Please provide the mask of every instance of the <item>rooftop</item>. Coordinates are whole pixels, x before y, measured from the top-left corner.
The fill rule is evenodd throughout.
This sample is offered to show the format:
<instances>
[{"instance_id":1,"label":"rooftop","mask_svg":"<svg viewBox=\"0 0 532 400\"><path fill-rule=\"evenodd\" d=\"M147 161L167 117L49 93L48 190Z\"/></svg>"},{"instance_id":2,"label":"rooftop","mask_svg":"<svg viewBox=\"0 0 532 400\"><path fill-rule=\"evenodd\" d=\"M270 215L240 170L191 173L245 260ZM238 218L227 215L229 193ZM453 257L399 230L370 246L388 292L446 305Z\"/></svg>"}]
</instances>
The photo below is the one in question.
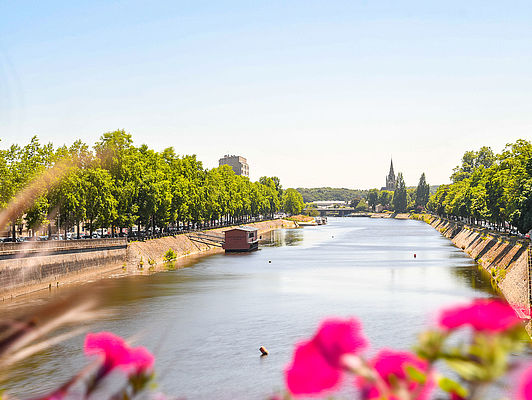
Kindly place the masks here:
<instances>
[{"instance_id":1,"label":"rooftop","mask_svg":"<svg viewBox=\"0 0 532 400\"><path fill-rule=\"evenodd\" d=\"M253 232L258 230L258 228L247 226L240 226L232 229L227 230L229 231L234 230L239 230Z\"/></svg>"}]
</instances>

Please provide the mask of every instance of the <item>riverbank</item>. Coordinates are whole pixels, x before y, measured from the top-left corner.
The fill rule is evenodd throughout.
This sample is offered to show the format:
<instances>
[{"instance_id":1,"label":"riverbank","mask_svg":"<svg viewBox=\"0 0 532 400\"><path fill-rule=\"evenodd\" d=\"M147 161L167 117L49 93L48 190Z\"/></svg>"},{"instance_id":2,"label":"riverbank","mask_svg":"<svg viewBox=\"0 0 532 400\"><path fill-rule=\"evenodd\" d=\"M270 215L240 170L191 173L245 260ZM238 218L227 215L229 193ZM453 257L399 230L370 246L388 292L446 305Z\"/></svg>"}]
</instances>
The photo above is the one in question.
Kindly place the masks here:
<instances>
[{"instance_id":1,"label":"riverbank","mask_svg":"<svg viewBox=\"0 0 532 400\"><path fill-rule=\"evenodd\" d=\"M383 212L381 213L370 213L369 216L371 218L385 218L400 219L404 220L409 219L410 214L406 213L399 213Z\"/></svg>"},{"instance_id":2,"label":"riverbank","mask_svg":"<svg viewBox=\"0 0 532 400\"><path fill-rule=\"evenodd\" d=\"M530 321L530 304L528 258L528 241L496 234L485 229L479 229L425 214L413 214L411 218L425 222L437 230L445 237L450 239L454 245L461 249L478 263L491 276L492 282L497 289L514 308L522 318L528 320L527 329L531 334L532 328Z\"/></svg>"},{"instance_id":3,"label":"riverbank","mask_svg":"<svg viewBox=\"0 0 532 400\"><path fill-rule=\"evenodd\" d=\"M216 246L198 242L191 239L191 234L184 234L182 235L172 236L150 240L143 242L133 242L128 245L126 266L128 273L139 274L144 274L169 269L179 268L181 265L180 261L185 257L203 254L205 255L223 252L224 250ZM278 219L247 224L258 229L259 236L270 231L281 228L295 228L296 224L292 221ZM224 227L205 231L205 233L220 234L233 227ZM165 261L165 254L171 249L175 255L175 259L171 262Z\"/></svg>"},{"instance_id":4,"label":"riverbank","mask_svg":"<svg viewBox=\"0 0 532 400\"><path fill-rule=\"evenodd\" d=\"M192 257L199 257L223 251L221 248L196 242L190 239L190 233L138 242L127 243L125 238L113 239L33 242L23 243L8 243L0 245L0 301L5 301L20 296L43 290L50 290L61 286L82 283L112 277L136 274L144 274L169 269L177 269L187 264ZM259 229L259 235L275 229L296 227L293 222L282 220L270 220L247 224ZM175 260L170 264L165 262L164 255L170 248L175 254ZM204 232L220 233L232 227L227 227L210 230Z\"/></svg>"},{"instance_id":5,"label":"riverbank","mask_svg":"<svg viewBox=\"0 0 532 400\"><path fill-rule=\"evenodd\" d=\"M117 238L115 239L77 240L67 241L42 241L19 243L1 243L0 248L0 300L4 301L11 298L43 289L51 289L70 282L101 278L121 268L125 265L127 249L127 242L125 238Z\"/></svg>"}]
</instances>

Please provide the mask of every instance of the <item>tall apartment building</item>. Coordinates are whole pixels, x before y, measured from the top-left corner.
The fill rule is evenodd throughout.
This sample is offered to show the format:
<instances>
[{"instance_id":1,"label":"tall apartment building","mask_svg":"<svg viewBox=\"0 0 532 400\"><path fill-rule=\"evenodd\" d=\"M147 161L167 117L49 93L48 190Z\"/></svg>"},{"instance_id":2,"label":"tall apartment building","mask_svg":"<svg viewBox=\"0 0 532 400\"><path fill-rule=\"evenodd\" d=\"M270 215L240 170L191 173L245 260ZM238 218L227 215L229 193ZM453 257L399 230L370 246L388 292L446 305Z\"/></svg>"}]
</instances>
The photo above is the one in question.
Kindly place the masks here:
<instances>
[{"instance_id":1,"label":"tall apartment building","mask_svg":"<svg viewBox=\"0 0 532 400\"><path fill-rule=\"evenodd\" d=\"M236 175L240 175L244 176L249 177L249 167L245 158L240 156L232 155L225 155L223 158L219 159L219 166L226 165L231 166L234 171Z\"/></svg>"}]
</instances>

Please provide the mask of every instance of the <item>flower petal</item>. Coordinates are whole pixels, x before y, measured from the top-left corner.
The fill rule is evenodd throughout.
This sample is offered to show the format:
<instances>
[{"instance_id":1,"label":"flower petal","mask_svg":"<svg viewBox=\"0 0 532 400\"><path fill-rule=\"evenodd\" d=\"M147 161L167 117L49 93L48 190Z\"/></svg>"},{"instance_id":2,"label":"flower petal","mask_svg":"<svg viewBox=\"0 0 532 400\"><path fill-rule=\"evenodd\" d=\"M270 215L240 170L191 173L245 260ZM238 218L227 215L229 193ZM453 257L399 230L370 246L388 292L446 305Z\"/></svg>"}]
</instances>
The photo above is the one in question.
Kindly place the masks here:
<instances>
[{"instance_id":1,"label":"flower petal","mask_svg":"<svg viewBox=\"0 0 532 400\"><path fill-rule=\"evenodd\" d=\"M342 371L331 366L323 356L318 346L312 341L309 342L303 342L297 345L291 365L286 369L285 374L287 386L290 392L294 395L320 395L323 391L335 388L340 383Z\"/></svg>"}]
</instances>

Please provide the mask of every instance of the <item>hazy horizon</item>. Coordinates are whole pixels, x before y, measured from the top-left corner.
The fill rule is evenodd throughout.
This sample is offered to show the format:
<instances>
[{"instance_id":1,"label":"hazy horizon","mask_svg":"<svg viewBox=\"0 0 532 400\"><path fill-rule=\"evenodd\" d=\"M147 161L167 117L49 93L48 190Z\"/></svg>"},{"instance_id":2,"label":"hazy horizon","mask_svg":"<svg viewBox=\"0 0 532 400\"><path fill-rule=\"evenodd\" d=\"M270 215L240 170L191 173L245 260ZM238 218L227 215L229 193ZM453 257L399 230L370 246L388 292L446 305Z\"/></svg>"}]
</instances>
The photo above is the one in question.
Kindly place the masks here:
<instances>
[{"instance_id":1,"label":"hazy horizon","mask_svg":"<svg viewBox=\"0 0 532 400\"><path fill-rule=\"evenodd\" d=\"M19 2L0 2L0 147L27 142L36 133L42 141L60 145L80 139L92 145L105 132L121 128L132 134L136 145L144 143L158 150L172 146L180 154L196 154L207 168L216 167L223 154L237 154L248 158L251 180L263 175L278 176L284 187L340 187L366 189L383 186L392 156L396 173L403 172L407 186L414 186L424 171L430 184L445 184L466 150L489 146L499 153L507 142L532 138L532 101L531 4L520 0L509 5L493 1L449 2L431 5L421 1L387 2L347 1L252 4L244 2L182 2L97 1L86 4L50 1L29 5Z\"/></svg>"}]
</instances>

